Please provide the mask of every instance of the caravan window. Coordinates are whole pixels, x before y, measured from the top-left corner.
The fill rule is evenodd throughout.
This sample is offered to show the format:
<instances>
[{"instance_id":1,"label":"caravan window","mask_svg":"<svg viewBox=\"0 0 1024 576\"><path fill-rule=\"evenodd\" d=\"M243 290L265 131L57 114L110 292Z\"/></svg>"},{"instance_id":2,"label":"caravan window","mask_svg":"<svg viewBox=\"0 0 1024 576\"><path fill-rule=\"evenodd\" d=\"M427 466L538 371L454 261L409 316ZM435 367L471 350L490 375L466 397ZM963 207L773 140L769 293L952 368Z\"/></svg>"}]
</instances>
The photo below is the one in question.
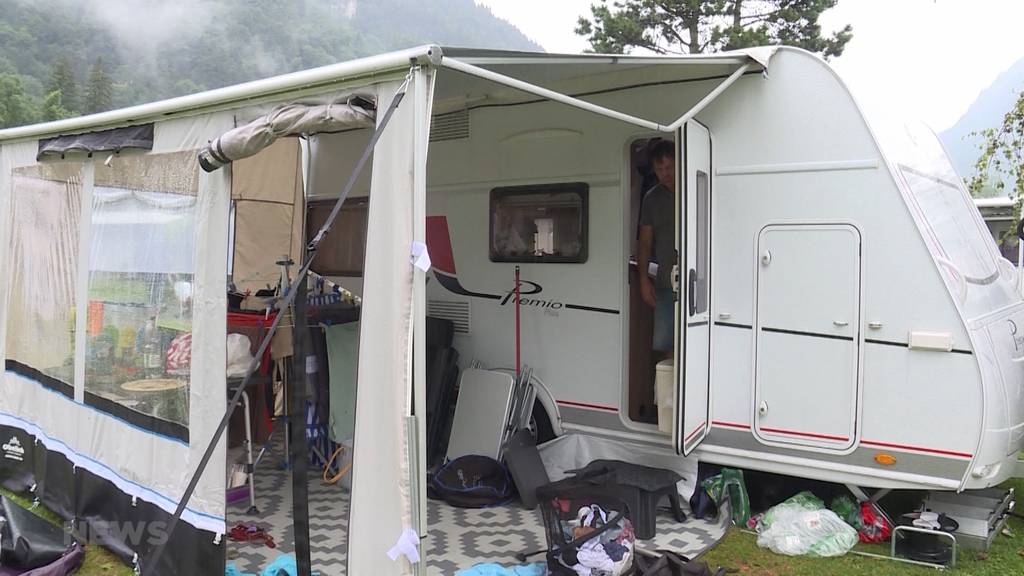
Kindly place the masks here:
<instances>
[{"instance_id":1,"label":"caravan window","mask_svg":"<svg viewBox=\"0 0 1024 576\"><path fill-rule=\"evenodd\" d=\"M990 246L991 242L986 229L979 225L974 213L976 209L955 179L955 174L934 175L906 166L901 166L901 171L916 201L945 256L969 279L977 283L988 284L999 274Z\"/></svg>"},{"instance_id":2,"label":"caravan window","mask_svg":"<svg viewBox=\"0 0 1024 576\"><path fill-rule=\"evenodd\" d=\"M495 188L490 193L490 260L496 262L581 263L587 261L588 185L582 183Z\"/></svg>"},{"instance_id":3,"label":"caravan window","mask_svg":"<svg viewBox=\"0 0 1024 576\"><path fill-rule=\"evenodd\" d=\"M362 277L368 212L368 198L350 198L345 201L333 226L319 246L311 267L313 271L325 276L339 276ZM334 200L310 201L308 208L306 226L306 239L307 245L318 232L327 219L335 204Z\"/></svg>"},{"instance_id":4,"label":"caravan window","mask_svg":"<svg viewBox=\"0 0 1024 576\"><path fill-rule=\"evenodd\" d=\"M6 369L32 379L68 397L73 397L75 320L79 224L82 188L82 163L62 163L21 168L13 170L10 200L11 224L7 277L10 289L7 323Z\"/></svg>"},{"instance_id":5,"label":"caravan window","mask_svg":"<svg viewBox=\"0 0 1024 576\"><path fill-rule=\"evenodd\" d=\"M117 158L109 167L97 163L93 193L89 263L85 373L86 402L131 423L170 436L187 438L191 352L192 298L195 267L198 172L194 152Z\"/></svg>"},{"instance_id":6,"label":"caravan window","mask_svg":"<svg viewBox=\"0 0 1024 576\"><path fill-rule=\"evenodd\" d=\"M707 313L708 305L708 270L710 255L710 211L709 182L707 173L700 171L696 171L696 202L697 206L696 223L696 271L697 275L695 300L696 306L695 314Z\"/></svg>"}]
</instances>

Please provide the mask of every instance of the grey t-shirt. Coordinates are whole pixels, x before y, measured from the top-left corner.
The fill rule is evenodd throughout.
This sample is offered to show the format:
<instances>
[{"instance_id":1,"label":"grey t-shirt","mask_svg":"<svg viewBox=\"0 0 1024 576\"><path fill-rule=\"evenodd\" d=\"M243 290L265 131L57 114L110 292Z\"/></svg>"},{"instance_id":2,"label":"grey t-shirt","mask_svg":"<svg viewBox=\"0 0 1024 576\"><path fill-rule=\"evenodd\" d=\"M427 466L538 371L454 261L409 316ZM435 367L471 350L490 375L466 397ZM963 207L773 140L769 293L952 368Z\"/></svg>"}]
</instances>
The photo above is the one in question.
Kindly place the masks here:
<instances>
[{"instance_id":1,"label":"grey t-shirt","mask_svg":"<svg viewBox=\"0 0 1024 576\"><path fill-rule=\"evenodd\" d=\"M640 219L640 226L653 226L653 251L652 258L658 265L658 273L656 279L655 286L659 288L671 288L671 271L676 259L674 242L675 224L674 214L675 208L675 200L673 194L665 186L658 184L652 188L645 194Z\"/></svg>"}]
</instances>

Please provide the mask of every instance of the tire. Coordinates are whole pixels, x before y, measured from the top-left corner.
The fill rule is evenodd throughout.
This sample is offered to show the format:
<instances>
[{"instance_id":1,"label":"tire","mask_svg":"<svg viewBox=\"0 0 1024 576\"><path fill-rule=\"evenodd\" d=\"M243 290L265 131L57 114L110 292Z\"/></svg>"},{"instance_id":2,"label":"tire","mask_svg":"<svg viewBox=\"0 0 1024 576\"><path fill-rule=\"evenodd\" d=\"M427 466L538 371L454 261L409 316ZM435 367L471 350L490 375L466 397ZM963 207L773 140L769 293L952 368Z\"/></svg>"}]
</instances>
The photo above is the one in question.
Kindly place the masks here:
<instances>
[{"instance_id":1,"label":"tire","mask_svg":"<svg viewBox=\"0 0 1024 576\"><path fill-rule=\"evenodd\" d=\"M530 420L529 427L537 445L540 445L556 438L551 420L546 410L540 401L535 401Z\"/></svg>"}]
</instances>

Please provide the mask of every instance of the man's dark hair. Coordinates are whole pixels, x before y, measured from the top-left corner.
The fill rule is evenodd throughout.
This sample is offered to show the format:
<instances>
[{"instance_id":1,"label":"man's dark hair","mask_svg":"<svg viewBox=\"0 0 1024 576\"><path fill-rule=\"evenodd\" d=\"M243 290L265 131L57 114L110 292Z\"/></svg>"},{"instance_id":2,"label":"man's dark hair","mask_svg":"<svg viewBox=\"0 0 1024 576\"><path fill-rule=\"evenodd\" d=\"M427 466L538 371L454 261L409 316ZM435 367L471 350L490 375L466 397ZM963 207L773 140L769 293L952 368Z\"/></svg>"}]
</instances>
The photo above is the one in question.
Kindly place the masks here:
<instances>
[{"instance_id":1,"label":"man's dark hair","mask_svg":"<svg viewBox=\"0 0 1024 576\"><path fill-rule=\"evenodd\" d=\"M649 141L647 152L649 163L653 164L656 161L666 158L674 159L675 155L675 146L673 141L660 138L656 138Z\"/></svg>"}]
</instances>

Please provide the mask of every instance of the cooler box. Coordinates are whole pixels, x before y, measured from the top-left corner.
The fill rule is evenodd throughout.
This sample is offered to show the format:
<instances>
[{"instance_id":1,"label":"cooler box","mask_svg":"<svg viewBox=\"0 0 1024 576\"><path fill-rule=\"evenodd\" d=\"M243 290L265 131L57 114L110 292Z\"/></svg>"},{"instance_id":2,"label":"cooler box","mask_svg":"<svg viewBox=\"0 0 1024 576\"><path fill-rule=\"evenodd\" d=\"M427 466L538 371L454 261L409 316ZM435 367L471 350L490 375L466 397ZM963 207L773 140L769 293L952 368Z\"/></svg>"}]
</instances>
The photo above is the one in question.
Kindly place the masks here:
<instances>
[{"instance_id":1,"label":"cooler box","mask_svg":"<svg viewBox=\"0 0 1024 576\"><path fill-rule=\"evenodd\" d=\"M674 360L670 359L659 362L656 366L655 381L655 402L658 407L658 426L660 431L671 435L673 428L674 395Z\"/></svg>"}]
</instances>

